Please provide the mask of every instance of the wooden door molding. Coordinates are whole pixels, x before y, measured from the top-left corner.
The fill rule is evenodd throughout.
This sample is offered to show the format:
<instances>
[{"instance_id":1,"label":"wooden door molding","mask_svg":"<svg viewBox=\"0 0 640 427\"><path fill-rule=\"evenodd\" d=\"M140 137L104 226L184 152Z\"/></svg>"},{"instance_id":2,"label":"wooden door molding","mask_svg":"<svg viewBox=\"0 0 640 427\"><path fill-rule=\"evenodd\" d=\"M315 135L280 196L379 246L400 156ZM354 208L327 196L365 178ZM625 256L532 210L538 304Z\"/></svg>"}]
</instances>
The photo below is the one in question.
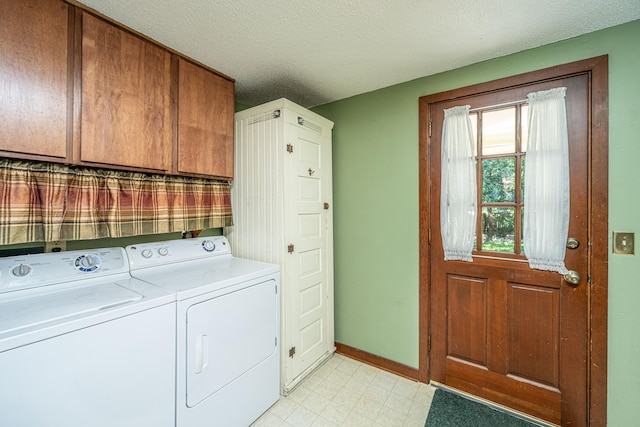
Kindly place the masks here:
<instances>
[{"instance_id":1,"label":"wooden door molding","mask_svg":"<svg viewBox=\"0 0 640 427\"><path fill-rule=\"evenodd\" d=\"M608 184L608 57L605 55L493 81L422 97L419 101L420 144L419 149L420 228L419 345L419 365L418 376L420 381L428 382L432 376L429 370L430 292L430 227L431 215L430 206L431 188L430 145L432 141L429 135L430 104L457 99L463 102L467 97L500 92L504 90L579 74L588 74L590 79L590 95L589 140L588 178L590 186L587 216L588 220L589 248L588 252L589 290L588 318L590 322L588 331L590 347L588 366L587 408L589 425L606 426L607 368L607 325L608 303L607 297L608 279Z\"/></svg>"}]
</instances>

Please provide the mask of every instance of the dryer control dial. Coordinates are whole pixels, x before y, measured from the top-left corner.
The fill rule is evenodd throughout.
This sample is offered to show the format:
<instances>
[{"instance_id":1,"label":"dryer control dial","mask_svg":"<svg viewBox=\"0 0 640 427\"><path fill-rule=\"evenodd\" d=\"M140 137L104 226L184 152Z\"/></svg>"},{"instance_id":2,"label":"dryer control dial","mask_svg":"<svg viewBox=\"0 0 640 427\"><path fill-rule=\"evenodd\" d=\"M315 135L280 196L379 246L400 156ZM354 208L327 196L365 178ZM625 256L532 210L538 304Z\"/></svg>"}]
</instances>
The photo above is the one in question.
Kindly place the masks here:
<instances>
[{"instance_id":1,"label":"dryer control dial","mask_svg":"<svg viewBox=\"0 0 640 427\"><path fill-rule=\"evenodd\" d=\"M208 252L212 252L215 250L216 246L214 241L210 240L206 240L202 242L202 246L204 250Z\"/></svg>"},{"instance_id":2,"label":"dryer control dial","mask_svg":"<svg viewBox=\"0 0 640 427\"><path fill-rule=\"evenodd\" d=\"M152 250L148 249L144 249L141 253L142 257L145 258L150 258L153 254Z\"/></svg>"},{"instance_id":3,"label":"dryer control dial","mask_svg":"<svg viewBox=\"0 0 640 427\"><path fill-rule=\"evenodd\" d=\"M100 268L101 260L99 256L95 254L85 254L76 258L75 263L74 263L77 269L83 272L91 272L96 270Z\"/></svg>"},{"instance_id":4,"label":"dryer control dial","mask_svg":"<svg viewBox=\"0 0 640 427\"><path fill-rule=\"evenodd\" d=\"M166 247L160 247L162 248L158 249L158 254L161 256L165 256L169 254L169 249Z\"/></svg>"},{"instance_id":5,"label":"dryer control dial","mask_svg":"<svg viewBox=\"0 0 640 427\"><path fill-rule=\"evenodd\" d=\"M11 270L12 274L17 277L24 277L31 273L33 269L32 265L26 264L20 264L16 266Z\"/></svg>"}]
</instances>

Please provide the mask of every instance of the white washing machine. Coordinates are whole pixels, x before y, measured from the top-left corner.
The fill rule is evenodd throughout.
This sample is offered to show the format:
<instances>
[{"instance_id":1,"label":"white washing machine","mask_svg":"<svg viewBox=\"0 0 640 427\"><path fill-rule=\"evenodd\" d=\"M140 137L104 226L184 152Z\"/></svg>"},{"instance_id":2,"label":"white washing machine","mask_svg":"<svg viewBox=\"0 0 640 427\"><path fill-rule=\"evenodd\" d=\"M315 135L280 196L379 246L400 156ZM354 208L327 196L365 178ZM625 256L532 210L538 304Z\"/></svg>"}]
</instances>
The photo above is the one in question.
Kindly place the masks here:
<instances>
[{"instance_id":1,"label":"white washing machine","mask_svg":"<svg viewBox=\"0 0 640 427\"><path fill-rule=\"evenodd\" d=\"M107 248L88 251L75 251L0 258L0 426L23 427L160 427L175 426L175 295L141 281L131 278L124 248Z\"/></svg>"},{"instance_id":2,"label":"white washing machine","mask_svg":"<svg viewBox=\"0 0 640 427\"><path fill-rule=\"evenodd\" d=\"M280 266L233 257L225 236L209 237L140 244L126 247L132 276L177 294L177 361L176 426L181 427L247 427L279 399L280 357L279 347L280 299Z\"/></svg>"}]
</instances>

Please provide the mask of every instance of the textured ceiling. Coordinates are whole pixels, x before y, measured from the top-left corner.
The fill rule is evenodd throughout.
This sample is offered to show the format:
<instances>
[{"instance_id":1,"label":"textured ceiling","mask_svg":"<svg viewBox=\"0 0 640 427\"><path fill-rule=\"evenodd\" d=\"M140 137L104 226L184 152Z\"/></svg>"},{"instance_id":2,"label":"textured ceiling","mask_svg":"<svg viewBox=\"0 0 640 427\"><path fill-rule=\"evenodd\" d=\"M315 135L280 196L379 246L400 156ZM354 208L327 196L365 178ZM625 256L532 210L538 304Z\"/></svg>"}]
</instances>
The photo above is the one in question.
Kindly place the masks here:
<instances>
[{"instance_id":1,"label":"textured ceiling","mask_svg":"<svg viewBox=\"0 0 640 427\"><path fill-rule=\"evenodd\" d=\"M403 82L587 33L640 18L640 0L315 0L79 0L84 4L194 59L236 79L236 101L249 106L284 97L307 107L318 105Z\"/></svg>"}]
</instances>

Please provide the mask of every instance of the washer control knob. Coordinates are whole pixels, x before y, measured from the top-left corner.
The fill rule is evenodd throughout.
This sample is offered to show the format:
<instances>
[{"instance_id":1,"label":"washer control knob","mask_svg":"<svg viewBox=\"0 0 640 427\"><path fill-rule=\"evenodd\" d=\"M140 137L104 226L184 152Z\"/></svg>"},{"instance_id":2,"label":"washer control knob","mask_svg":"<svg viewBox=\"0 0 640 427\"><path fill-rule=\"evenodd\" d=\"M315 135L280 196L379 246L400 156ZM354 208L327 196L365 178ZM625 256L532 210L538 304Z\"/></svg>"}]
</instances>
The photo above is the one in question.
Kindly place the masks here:
<instances>
[{"instance_id":1,"label":"washer control knob","mask_svg":"<svg viewBox=\"0 0 640 427\"><path fill-rule=\"evenodd\" d=\"M26 264L21 264L17 266L15 266L12 270L12 274L17 277L23 277L28 275L32 271L32 267L30 265Z\"/></svg>"},{"instance_id":2,"label":"washer control knob","mask_svg":"<svg viewBox=\"0 0 640 427\"><path fill-rule=\"evenodd\" d=\"M81 271L86 272L91 272L96 270L100 267L101 261L100 256L93 254L84 254L75 259L75 264L76 268Z\"/></svg>"},{"instance_id":3,"label":"washer control knob","mask_svg":"<svg viewBox=\"0 0 640 427\"><path fill-rule=\"evenodd\" d=\"M214 251L216 247L215 243L211 240L206 240L202 242L202 246L205 251L210 252Z\"/></svg>"},{"instance_id":4,"label":"washer control knob","mask_svg":"<svg viewBox=\"0 0 640 427\"><path fill-rule=\"evenodd\" d=\"M165 256L169 254L169 249L167 247L163 247L159 249L158 250L158 254L161 256Z\"/></svg>"},{"instance_id":5,"label":"washer control knob","mask_svg":"<svg viewBox=\"0 0 640 427\"><path fill-rule=\"evenodd\" d=\"M148 249L144 249L141 253L142 257L146 258L150 258L151 257L153 253L152 250Z\"/></svg>"}]
</instances>

